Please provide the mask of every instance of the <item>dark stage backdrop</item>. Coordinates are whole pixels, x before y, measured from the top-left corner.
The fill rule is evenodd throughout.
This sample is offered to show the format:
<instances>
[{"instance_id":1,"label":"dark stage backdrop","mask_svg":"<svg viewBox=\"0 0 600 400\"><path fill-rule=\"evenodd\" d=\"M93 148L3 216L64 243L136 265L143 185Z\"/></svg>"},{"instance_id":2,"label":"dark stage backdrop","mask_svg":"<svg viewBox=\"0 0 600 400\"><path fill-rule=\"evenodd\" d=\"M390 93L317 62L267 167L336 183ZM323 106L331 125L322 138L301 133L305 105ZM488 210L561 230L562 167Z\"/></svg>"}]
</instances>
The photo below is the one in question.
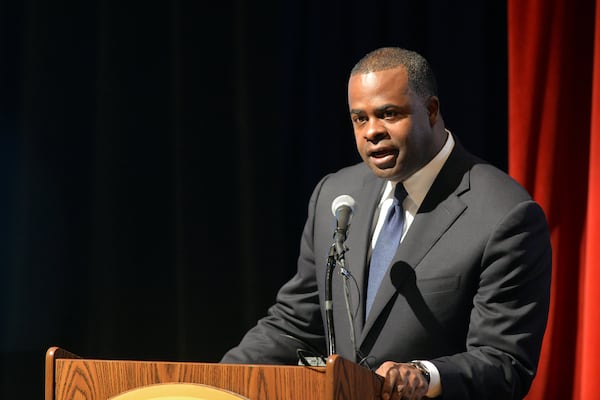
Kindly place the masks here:
<instances>
[{"instance_id":1,"label":"dark stage backdrop","mask_svg":"<svg viewBox=\"0 0 600 400\"><path fill-rule=\"evenodd\" d=\"M431 0L395 1L226 1L206 2L182 0L139 2L117 0L57 1L32 0L16 1L0 0L0 292L0 399L14 396L18 387L22 398L41 398L43 391L43 359L46 348L55 344L86 357L128 359L217 361L267 309L280 285L293 275L310 190L324 174L358 161L345 101L348 71L361 56L378 46L395 45L417 50L429 58L438 74L442 110L448 127L470 150L506 170L507 156L507 58L505 2Z\"/></svg>"}]
</instances>

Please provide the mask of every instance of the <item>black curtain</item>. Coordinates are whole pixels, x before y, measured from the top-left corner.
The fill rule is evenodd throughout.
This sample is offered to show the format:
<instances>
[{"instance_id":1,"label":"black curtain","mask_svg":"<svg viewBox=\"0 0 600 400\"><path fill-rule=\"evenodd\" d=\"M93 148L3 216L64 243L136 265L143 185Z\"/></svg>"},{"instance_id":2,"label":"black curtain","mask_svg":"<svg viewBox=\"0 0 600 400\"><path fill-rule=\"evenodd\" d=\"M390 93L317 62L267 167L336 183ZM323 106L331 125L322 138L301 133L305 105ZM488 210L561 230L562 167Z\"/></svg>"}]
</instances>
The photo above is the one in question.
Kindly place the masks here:
<instances>
[{"instance_id":1,"label":"black curtain","mask_svg":"<svg viewBox=\"0 0 600 400\"><path fill-rule=\"evenodd\" d=\"M432 0L372 1L230 1L204 2L185 0L137 2L119 0L55 1L32 0L14 1L0 0L0 229L0 397L41 398L43 391L43 360L46 348L56 344L82 356L121 359L217 361L266 311L280 285L292 276L311 189L323 175L358 161L347 110L346 86L349 70L360 57L374 48L391 45L412 48L429 58L438 76L442 109L448 127L468 149L506 170L507 92L506 2Z\"/></svg>"}]
</instances>

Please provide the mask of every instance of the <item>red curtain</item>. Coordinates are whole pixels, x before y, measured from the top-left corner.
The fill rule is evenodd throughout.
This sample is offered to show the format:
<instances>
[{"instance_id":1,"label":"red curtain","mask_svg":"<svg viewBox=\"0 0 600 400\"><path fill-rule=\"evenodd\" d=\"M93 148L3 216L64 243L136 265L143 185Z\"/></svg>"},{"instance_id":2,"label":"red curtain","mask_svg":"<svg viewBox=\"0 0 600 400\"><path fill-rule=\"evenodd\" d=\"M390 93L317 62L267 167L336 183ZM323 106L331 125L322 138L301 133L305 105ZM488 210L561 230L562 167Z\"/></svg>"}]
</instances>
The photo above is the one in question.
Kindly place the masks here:
<instances>
[{"instance_id":1,"label":"red curtain","mask_svg":"<svg viewBox=\"0 0 600 400\"><path fill-rule=\"evenodd\" d=\"M554 258L551 309L537 376L527 399L597 399L597 383L600 369L600 258L600 137L600 6L600 0L508 0L509 102L509 173L524 185L545 210L550 225Z\"/></svg>"}]
</instances>

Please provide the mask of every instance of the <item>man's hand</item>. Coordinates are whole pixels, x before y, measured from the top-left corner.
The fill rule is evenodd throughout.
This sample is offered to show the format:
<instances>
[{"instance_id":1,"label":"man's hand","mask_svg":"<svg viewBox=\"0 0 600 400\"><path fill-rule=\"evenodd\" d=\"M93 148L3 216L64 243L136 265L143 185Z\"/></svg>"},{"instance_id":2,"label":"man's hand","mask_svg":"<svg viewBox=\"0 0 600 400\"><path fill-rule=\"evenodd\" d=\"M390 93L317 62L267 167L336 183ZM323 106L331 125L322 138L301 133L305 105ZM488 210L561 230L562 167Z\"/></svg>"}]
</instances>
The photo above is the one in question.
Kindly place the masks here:
<instances>
[{"instance_id":1,"label":"man's hand","mask_svg":"<svg viewBox=\"0 0 600 400\"><path fill-rule=\"evenodd\" d=\"M428 390L429 385L423 373L413 365L404 363L397 363L389 361L384 363L375 372L385 378L381 395L383 400L419 400L424 398Z\"/></svg>"}]
</instances>

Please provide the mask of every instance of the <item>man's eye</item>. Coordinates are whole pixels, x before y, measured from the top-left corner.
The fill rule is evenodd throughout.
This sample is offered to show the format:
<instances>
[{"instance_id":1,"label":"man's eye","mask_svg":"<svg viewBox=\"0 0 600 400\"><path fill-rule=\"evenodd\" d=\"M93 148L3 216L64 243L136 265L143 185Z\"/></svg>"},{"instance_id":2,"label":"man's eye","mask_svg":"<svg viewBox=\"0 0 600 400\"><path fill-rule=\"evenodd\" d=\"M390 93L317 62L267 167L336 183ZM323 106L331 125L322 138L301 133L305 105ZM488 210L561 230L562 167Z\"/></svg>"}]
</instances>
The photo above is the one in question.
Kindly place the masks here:
<instances>
[{"instance_id":1,"label":"man's eye","mask_svg":"<svg viewBox=\"0 0 600 400\"><path fill-rule=\"evenodd\" d=\"M395 118L398 114L397 112L388 110L383 113L383 118L388 119Z\"/></svg>"},{"instance_id":2,"label":"man's eye","mask_svg":"<svg viewBox=\"0 0 600 400\"><path fill-rule=\"evenodd\" d=\"M358 124L366 122L366 117L362 116L354 116L353 118L353 122Z\"/></svg>"}]
</instances>

